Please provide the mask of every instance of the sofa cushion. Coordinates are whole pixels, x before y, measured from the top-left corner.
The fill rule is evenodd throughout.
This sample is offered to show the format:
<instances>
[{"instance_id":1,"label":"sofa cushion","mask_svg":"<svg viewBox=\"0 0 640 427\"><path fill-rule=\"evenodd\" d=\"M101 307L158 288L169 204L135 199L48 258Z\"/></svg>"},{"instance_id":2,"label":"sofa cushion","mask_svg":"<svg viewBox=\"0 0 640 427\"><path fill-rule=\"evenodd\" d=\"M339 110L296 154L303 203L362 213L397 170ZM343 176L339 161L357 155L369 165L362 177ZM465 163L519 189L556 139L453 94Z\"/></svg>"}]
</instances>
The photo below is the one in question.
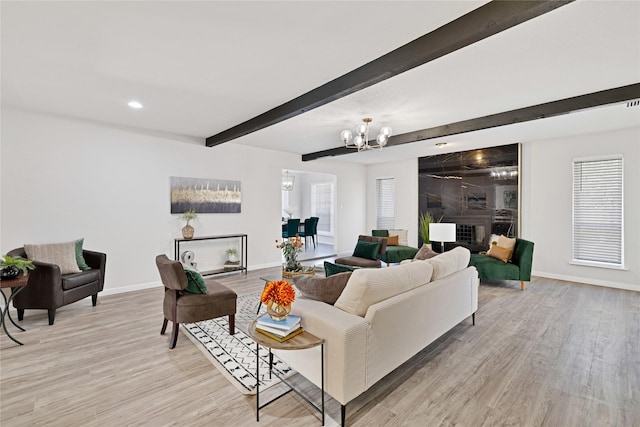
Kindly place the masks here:
<instances>
[{"instance_id":1,"label":"sofa cushion","mask_svg":"<svg viewBox=\"0 0 640 427\"><path fill-rule=\"evenodd\" d=\"M79 269L83 271L88 270L91 268L86 262L83 255L83 246L84 238L82 238L75 241L75 251L76 261Z\"/></svg>"},{"instance_id":2,"label":"sofa cushion","mask_svg":"<svg viewBox=\"0 0 640 427\"><path fill-rule=\"evenodd\" d=\"M333 305L341 294L348 281L351 276L352 272L348 271L335 274L325 277L310 275L298 275L293 278L294 285L300 291L300 297L324 302Z\"/></svg>"},{"instance_id":3,"label":"sofa cushion","mask_svg":"<svg viewBox=\"0 0 640 427\"><path fill-rule=\"evenodd\" d=\"M428 245L424 244L423 244L414 257L413 260L424 260L432 258L438 255L438 253L432 250Z\"/></svg>"},{"instance_id":4,"label":"sofa cushion","mask_svg":"<svg viewBox=\"0 0 640 427\"><path fill-rule=\"evenodd\" d=\"M511 263L506 263L487 255L477 254L472 254L470 261L470 265L475 267L478 272L479 277L482 279L505 280L530 280L530 276L523 279L519 266Z\"/></svg>"},{"instance_id":5,"label":"sofa cushion","mask_svg":"<svg viewBox=\"0 0 640 427\"><path fill-rule=\"evenodd\" d=\"M334 264L327 261L325 261L324 264L325 276L328 277L338 273L349 272L353 271L356 268L350 266L338 264Z\"/></svg>"},{"instance_id":6,"label":"sofa cushion","mask_svg":"<svg viewBox=\"0 0 640 427\"><path fill-rule=\"evenodd\" d=\"M376 260L378 255L381 243L379 242L369 242L358 240L355 248L353 254L354 257L366 258L367 259Z\"/></svg>"},{"instance_id":7,"label":"sofa cushion","mask_svg":"<svg viewBox=\"0 0 640 427\"><path fill-rule=\"evenodd\" d=\"M380 260L375 259L375 260L364 258L352 256L348 256L346 257L336 258L335 260L336 264L353 266L363 268L380 268L382 264Z\"/></svg>"},{"instance_id":8,"label":"sofa cushion","mask_svg":"<svg viewBox=\"0 0 640 427\"><path fill-rule=\"evenodd\" d=\"M409 246L408 241L408 230L404 229L390 229L388 230L389 236L397 235L398 237L398 245L403 246Z\"/></svg>"},{"instance_id":9,"label":"sofa cushion","mask_svg":"<svg viewBox=\"0 0 640 427\"><path fill-rule=\"evenodd\" d=\"M62 289L65 291L92 283L99 283L100 279L100 270L96 269L91 269L93 270L88 270L77 273L70 274L62 276Z\"/></svg>"},{"instance_id":10,"label":"sofa cushion","mask_svg":"<svg viewBox=\"0 0 640 427\"><path fill-rule=\"evenodd\" d=\"M433 266L433 275L432 280L434 281L447 276L465 268L469 265L470 256L470 252L467 248L461 247L456 247L450 250L424 261L424 262L429 263Z\"/></svg>"},{"instance_id":11,"label":"sofa cushion","mask_svg":"<svg viewBox=\"0 0 640 427\"><path fill-rule=\"evenodd\" d=\"M389 237L389 231L387 230L372 230L372 236L379 237Z\"/></svg>"},{"instance_id":12,"label":"sofa cushion","mask_svg":"<svg viewBox=\"0 0 640 427\"><path fill-rule=\"evenodd\" d=\"M76 242L71 240L71 242L47 244L25 244L24 249L27 256L30 260L58 265L62 275L80 272L76 259L76 254L75 250Z\"/></svg>"},{"instance_id":13,"label":"sofa cushion","mask_svg":"<svg viewBox=\"0 0 640 427\"><path fill-rule=\"evenodd\" d=\"M349 313L364 317L369 306L394 296L430 282L434 268L427 262L414 262L390 268L378 269L358 269L353 272L342 293L335 303L336 307Z\"/></svg>"},{"instance_id":14,"label":"sofa cushion","mask_svg":"<svg viewBox=\"0 0 640 427\"><path fill-rule=\"evenodd\" d=\"M396 235L392 236L389 236L387 239L387 246L398 246L398 236Z\"/></svg>"}]
</instances>

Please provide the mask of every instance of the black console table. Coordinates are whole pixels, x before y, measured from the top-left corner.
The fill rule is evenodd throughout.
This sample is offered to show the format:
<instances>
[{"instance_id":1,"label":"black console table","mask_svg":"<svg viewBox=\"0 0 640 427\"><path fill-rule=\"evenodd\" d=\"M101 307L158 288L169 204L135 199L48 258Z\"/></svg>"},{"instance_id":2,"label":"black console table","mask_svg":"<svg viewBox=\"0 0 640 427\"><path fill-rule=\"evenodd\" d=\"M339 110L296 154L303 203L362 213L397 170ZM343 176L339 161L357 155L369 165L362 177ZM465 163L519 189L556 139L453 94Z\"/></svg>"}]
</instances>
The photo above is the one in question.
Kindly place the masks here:
<instances>
[{"instance_id":1,"label":"black console table","mask_svg":"<svg viewBox=\"0 0 640 427\"><path fill-rule=\"evenodd\" d=\"M186 242L208 240L231 239L239 239L241 244L239 265L231 269L225 268L203 271L200 272L203 276L208 275L212 275L233 272L235 271L247 273L247 260L248 256L247 241L247 234L229 234L227 235L206 236L198 237L194 237L190 239L178 238L174 239L174 259L179 261L180 251L180 246Z\"/></svg>"}]
</instances>

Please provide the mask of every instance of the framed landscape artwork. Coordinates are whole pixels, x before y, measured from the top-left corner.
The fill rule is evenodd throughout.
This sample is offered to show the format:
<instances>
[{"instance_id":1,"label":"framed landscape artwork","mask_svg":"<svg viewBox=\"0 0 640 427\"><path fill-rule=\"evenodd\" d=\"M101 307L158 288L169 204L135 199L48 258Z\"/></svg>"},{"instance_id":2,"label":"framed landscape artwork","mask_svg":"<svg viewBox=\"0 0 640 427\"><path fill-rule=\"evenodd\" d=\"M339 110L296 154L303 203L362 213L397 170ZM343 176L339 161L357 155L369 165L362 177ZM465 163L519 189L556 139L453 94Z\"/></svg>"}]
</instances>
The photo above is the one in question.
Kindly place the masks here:
<instances>
[{"instance_id":1,"label":"framed landscape artwork","mask_svg":"<svg viewBox=\"0 0 640 427\"><path fill-rule=\"evenodd\" d=\"M241 213L241 182L232 180L179 177L170 177L170 184L171 214L181 214L192 208L196 213Z\"/></svg>"},{"instance_id":2,"label":"framed landscape artwork","mask_svg":"<svg viewBox=\"0 0 640 427\"><path fill-rule=\"evenodd\" d=\"M487 206L486 197L486 193L471 193L467 195L467 202L469 210L486 210Z\"/></svg>"}]
</instances>

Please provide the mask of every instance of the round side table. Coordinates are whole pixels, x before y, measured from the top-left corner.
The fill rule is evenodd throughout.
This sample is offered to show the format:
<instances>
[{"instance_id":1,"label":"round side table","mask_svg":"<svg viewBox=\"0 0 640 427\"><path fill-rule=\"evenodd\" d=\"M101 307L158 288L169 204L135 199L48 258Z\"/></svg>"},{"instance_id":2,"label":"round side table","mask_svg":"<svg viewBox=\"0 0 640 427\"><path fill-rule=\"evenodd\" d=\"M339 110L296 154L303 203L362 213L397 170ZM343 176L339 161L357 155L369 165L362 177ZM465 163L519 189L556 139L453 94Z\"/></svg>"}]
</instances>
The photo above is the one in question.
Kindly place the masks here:
<instances>
[{"instance_id":1,"label":"round side table","mask_svg":"<svg viewBox=\"0 0 640 427\"><path fill-rule=\"evenodd\" d=\"M316 337L315 335L305 331L283 342L280 342L256 331L256 319L250 325L247 331L248 336L256 343L256 355L259 359L259 349L260 345L268 348L269 352L269 366L270 374L275 374L289 389L282 394L261 405L260 402L259 379L259 361L257 361L256 366L256 421L259 421L259 410L283 396L291 391L295 392L321 414L323 427L325 422L324 375L324 339ZM320 366L321 376L321 406L319 406L305 396L284 378L280 377L275 371L272 371L273 359L272 349L285 350L299 350L311 348L317 346L321 346Z\"/></svg>"},{"instance_id":2,"label":"round side table","mask_svg":"<svg viewBox=\"0 0 640 427\"><path fill-rule=\"evenodd\" d=\"M12 336L7 329L6 323L7 325L6 316L14 326L22 331L26 331L21 326L17 325L11 316L9 311L10 305L14 298L28 283L29 276L20 275L14 279L4 280L0 280L0 289L11 288L11 293L8 300L4 292L0 292L4 301L5 305L0 314L0 322L7 336L16 343L20 345L24 345Z\"/></svg>"}]
</instances>

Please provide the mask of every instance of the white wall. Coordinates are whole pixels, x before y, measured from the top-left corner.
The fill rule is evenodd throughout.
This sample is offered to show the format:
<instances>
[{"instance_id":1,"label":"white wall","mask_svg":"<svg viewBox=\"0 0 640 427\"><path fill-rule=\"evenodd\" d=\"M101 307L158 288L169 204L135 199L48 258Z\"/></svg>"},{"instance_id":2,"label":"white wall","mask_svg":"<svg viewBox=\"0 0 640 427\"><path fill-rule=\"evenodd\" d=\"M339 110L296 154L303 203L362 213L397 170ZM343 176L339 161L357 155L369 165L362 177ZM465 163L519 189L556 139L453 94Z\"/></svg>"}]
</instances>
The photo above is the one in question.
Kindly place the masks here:
<instances>
[{"instance_id":1,"label":"white wall","mask_svg":"<svg viewBox=\"0 0 640 427\"><path fill-rule=\"evenodd\" d=\"M640 167L640 128L634 128L602 133L592 134L560 139L540 141L523 144L523 237L535 241L533 274L540 276L640 291ZM572 162L574 158L602 155L622 154L624 158L624 198L625 256L626 270L618 270L574 265L570 264L572 257Z\"/></svg>"},{"instance_id":2,"label":"white wall","mask_svg":"<svg viewBox=\"0 0 640 427\"><path fill-rule=\"evenodd\" d=\"M395 229L408 229L408 244L417 248L418 241L418 158L410 160L371 165L367 169L367 234L371 234L371 230L376 229L376 179L394 177L395 181Z\"/></svg>"},{"instance_id":3,"label":"white wall","mask_svg":"<svg viewBox=\"0 0 640 427\"><path fill-rule=\"evenodd\" d=\"M173 258L173 239L180 236L184 222L169 212L169 177L174 176L238 180L242 183L242 214L201 214L193 224L197 235L248 233L250 269L278 265L282 258L273 241L281 236L281 173L284 168L335 174L337 178L337 197L338 203L336 235L337 251L352 250L354 230L364 229L365 196L362 190L365 186L365 167L346 163L302 162L299 155L254 148L231 143L212 148L186 142L184 138L8 109L2 109L1 207L0 250L2 254L25 243L41 243L67 241L84 236L86 248L107 252L106 290L111 291L130 290L158 283L159 277L153 259L162 252Z\"/></svg>"},{"instance_id":4,"label":"white wall","mask_svg":"<svg viewBox=\"0 0 640 427\"><path fill-rule=\"evenodd\" d=\"M533 274L538 276L627 289L640 290L640 166L640 129L635 128L554 140L527 142L523 144L521 172L522 184L522 237L535 243L533 267ZM572 223L572 158L619 153L624 155L625 211L625 248L626 270L617 270L571 265ZM396 162L367 166L367 235L375 226L375 204L376 178L396 177L396 228L409 228L409 244L416 246L418 231L418 163L416 158L408 161Z\"/></svg>"}]
</instances>

